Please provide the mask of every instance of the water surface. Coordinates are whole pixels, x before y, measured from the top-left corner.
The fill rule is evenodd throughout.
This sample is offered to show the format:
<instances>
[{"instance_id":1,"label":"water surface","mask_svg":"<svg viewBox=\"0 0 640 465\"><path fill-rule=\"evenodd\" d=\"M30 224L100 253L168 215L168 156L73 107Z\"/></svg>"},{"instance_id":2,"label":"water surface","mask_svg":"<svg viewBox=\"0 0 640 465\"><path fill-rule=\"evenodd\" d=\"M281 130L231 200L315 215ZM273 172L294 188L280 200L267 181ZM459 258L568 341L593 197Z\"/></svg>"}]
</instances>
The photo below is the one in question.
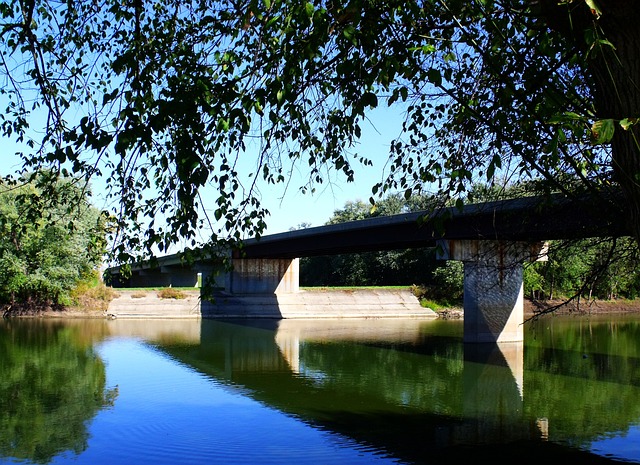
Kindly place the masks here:
<instances>
[{"instance_id":1,"label":"water surface","mask_svg":"<svg viewBox=\"0 0 640 465\"><path fill-rule=\"evenodd\" d=\"M173 320L7 320L0 322L0 463L108 464L286 464L373 463L432 464L492 460L499 463L535 463L567 460L591 463L640 462L640 317L549 317L527 325L524 344L462 344L462 321L425 320L261 320L257 321Z\"/></svg>"}]
</instances>

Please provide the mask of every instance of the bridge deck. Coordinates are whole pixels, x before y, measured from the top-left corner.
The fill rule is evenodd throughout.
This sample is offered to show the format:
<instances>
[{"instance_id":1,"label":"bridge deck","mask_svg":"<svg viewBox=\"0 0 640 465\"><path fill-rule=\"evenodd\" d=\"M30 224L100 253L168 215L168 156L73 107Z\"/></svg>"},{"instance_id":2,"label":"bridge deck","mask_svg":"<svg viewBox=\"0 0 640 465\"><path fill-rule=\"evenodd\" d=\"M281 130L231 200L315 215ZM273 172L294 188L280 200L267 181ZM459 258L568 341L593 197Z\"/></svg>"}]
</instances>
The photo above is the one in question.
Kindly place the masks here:
<instances>
[{"instance_id":1,"label":"bridge deck","mask_svg":"<svg viewBox=\"0 0 640 465\"><path fill-rule=\"evenodd\" d=\"M622 220L618 205L603 198L579 200L570 200L557 196L550 198L534 197L469 205L460 210L454 207L444 208L434 212L419 212L373 218L270 235L246 241L242 250L236 252L237 256L250 258L271 257L291 258L296 257L435 246L438 239L505 240L534 242L556 239L571 239L606 236L629 236L630 230Z\"/></svg>"},{"instance_id":2,"label":"bridge deck","mask_svg":"<svg viewBox=\"0 0 640 465\"><path fill-rule=\"evenodd\" d=\"M437 239L505 240L534 242L547 240L630 235L630 229L623 220L619 200L603 197L590 197L582 199L568 199L561 196L533 197L468 205L461 209L453 207L443 208L435 212L420 212L378 217L338 224L322 226L263 236L259 239L247 239L241 249L234 251L234 257L257 258L285 258L425 247L435 247ZM158 266L175 266L181 263L180 253L159 258ZM119 273L119 266L108 269L113 274ZM148 268L143 265L134 269Z\"/></svg>"}]
</instances>

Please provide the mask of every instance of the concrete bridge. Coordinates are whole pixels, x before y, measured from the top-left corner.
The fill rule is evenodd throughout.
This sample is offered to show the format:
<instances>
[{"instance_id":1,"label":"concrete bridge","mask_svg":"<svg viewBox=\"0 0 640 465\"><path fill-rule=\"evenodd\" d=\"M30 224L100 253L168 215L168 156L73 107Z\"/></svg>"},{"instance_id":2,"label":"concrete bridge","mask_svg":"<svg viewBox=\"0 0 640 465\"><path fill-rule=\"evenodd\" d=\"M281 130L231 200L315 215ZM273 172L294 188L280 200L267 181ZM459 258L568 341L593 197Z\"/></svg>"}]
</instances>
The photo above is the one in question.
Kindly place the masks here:
<instances>
[{"instance_id":1,"label":"concrete bridge","mask_svg":"<svg viewBox=\"0 0 640 465\"><path fill-rule=\"evenodd\" d=\"M202 316L287 317L282 309L313 304L304 298L318 298L299 292L299 257L419 247L437 247L439 259L464 261L464 342L506 342L523 340L523 265L525 261L546 260L545 240L630 235L630 230L622 220L619 198L601 195L569 199L558 195L549 197L533 197L440 209L435 212L420 212L374 218L271 235L245 241L240 247L226 252L231 258L232 270L223 272L220 258L203 253L190 263L181 253L158 258L156 263L145 263L133 267L127 280L122 279L120 266L106 270L121 285L135 287L168 286L193 286L212 276L215 280L215 286L221 289L215 299L202 301ZM338 300L327 305L340 305L346 302Z\"/></svg>"}]
</instances>

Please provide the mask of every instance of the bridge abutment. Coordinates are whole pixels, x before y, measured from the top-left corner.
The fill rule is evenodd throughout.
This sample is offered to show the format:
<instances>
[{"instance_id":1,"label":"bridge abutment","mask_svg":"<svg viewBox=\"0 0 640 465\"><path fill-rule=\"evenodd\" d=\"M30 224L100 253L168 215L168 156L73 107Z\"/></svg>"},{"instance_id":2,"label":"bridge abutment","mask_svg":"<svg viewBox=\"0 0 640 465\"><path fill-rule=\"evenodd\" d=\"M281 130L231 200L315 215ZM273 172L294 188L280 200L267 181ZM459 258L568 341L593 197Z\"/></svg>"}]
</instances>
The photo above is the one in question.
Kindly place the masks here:
<instances>
[{"instance_id":1,"label":"bridge abutment","mask_svg":"<svg viewBox=\"0 0 640 465\"><path fill-rule=\"evenodd\" d=\"M516 342L523 341L524 302L523 295L523 262L528 261L544 260L546 256L544 243L480 240L444 240L439 243L441 259L463 261L464 268L464 342L478 343L489 342Z\"/></svg>"}]
</instances>

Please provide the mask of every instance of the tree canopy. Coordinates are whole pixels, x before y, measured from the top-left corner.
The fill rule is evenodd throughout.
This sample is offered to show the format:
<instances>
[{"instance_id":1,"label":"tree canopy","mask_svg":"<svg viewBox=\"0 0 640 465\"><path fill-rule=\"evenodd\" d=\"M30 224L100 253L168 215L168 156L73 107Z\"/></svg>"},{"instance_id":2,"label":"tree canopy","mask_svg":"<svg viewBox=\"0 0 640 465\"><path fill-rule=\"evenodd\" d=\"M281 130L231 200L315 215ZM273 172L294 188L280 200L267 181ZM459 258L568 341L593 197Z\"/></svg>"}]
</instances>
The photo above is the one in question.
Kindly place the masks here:
<instances>
[{"instance_id":1,"label":"tree canopy","mask_svg":"<svg viewBox=\"0 0 640 465\"><path fill-rule=\"evenodd\" d=\"M70 181L59 181L52 190L48 190L46 200L36 181L20 185L0 184L0 304L11 304L7 312L20 313L20 308L12 308L14 303L28 312L30 306L37 307L70 303L70 293L81 280L87 280L98 273L106 248L106 227L108 220L100 211L89 204L88 194ZM41 204L53 202L57 208L47 208L47 217L34 216Z\"/></svg>"},{"instance_id":2,"label":"tree canopy","mask_svg":"<svg viewBox=\"0 0 640 465\"><path fill-rule=\"evenodd\" d=\"M168 248L181 239L196 247L202 234L211 245L263 234L269 212L261 204L260 185L288 183L292 170L305 169L309 182L295 188L312 192L334 169L353 182L355 163L372 163L356 146L370 110L379 106L399 106L405 114L402 134L391 142L383 181L372 187L372 201L393 192L412 193L430 191L462 201L464 192L477 180L491 184L535 179L544 193L624 192L627 218L636 238L640 238L639 154L637 140L640 97L638 11L633 2L584 0L385 0L154 0L57 2L52 0L0 0L0 47L4 80L2 134L24 143L23 160L28 171L48 169L63 176L106 176L120 228L113 238L115 256L121 261ZM242 172L239 165L250 156L251 173Z\"/></svg>"}]
</instances>

